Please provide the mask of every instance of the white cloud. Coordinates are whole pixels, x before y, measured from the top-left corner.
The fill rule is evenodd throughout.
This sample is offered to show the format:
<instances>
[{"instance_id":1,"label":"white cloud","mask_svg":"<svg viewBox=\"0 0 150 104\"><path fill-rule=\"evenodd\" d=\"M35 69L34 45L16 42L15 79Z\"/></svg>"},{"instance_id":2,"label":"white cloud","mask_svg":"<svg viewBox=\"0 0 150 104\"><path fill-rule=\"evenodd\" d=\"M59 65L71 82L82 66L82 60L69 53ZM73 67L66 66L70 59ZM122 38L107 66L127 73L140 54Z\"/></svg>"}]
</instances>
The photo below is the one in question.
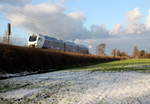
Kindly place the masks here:
<instances>
[{"instance_id":1,"label":"white cloud","mask_svg":"<svg viewBox=\"0 0 150 104\"><path fill-rule=\"evenodd\" d=\"M128 17L127 15L128 22L128 26L126 32L128 34L141 34L146 31L146 27L145 24L140 23L141 21L142 14L141 13L139 9L137 8L133 9L133 10L128 12Z\"/></svg>"},{"instance_id":2,"label":"white cloud","mask_svg":"<svg viewBox=\"0 0 150 104\"><path fill-rule=\"evenodd\" d=\"M134 8L134 9L128 12L127 17L127 27L124 27L120 24L118 24L114 25L113 30L112 29L111 34L118 34L122 35L120 34L124 35L133 34L133 35L142 34L146 34L144 33L148 31L147 30L146 26L147 28L146 24L142 23L141 22L142 15L139 9L138 8Z\"/></svg>"},{"instance_id":3,"label":"white cloud","mask_svg":"<svg viewBox=\"0 0 150 104\"><path fill-rule=\"evenodd\" d=\"M22 6L26 4L31 2L33 0L0 0L0 4L7 5L13 5L18 6Z\"/></svg>"},{"instance_id":4,"label":"white cloud","mask_svg":"<svg viewBox=\"0 0 150 104\"><path fill-rule=\"evenodd\" d=\"M123 33L124 33L124 32L123 28L121 24L115 24L113 27L112 32L111 30L110 34L115 34L115 35L119 34L119 35Z\"/></svg>"},{"instance_id":5,"label":"white cloud","mask_svg":"<svg viewBox=\"0 0 150 104\"><path fill-rule=\"evenodd\" d=\"M141 23L142 14L138 8L136 8L128 12L127 17L127 23L128 23L126 27L125 28L123 24L116 24L114 25L112 30L108 30L106 26L104 25L92 25L89 30L84 26L86 21L86 19L85 15L81 12L74 12L68 13L66 12L66 8L61 4L55 4L43 3L34 5L29 3L30 1L31 0L27 0L29 2L25 2L26 0L15 0L16 2L19 1L17 5L13 5L9 5L13 3L9 3L8 7L8 2L7 5L2 5L1 3L0 8L0 12L3 12L6 16L11 22L13 24L23 28L27 30L28 31L37 33L46 34L61 39L72 40L76 39L75 42L78 43L82 43L89 46L90 47L92 47L91 50L95 51L95 46L100 43L107 43L107 51L111 52L109 51L114 48L118 48L127 51L131 50L131 49L134 45L138 45L142 47L148 48L148 39L150 39L150 13L147 19L146 23ZM25 5L22 7L18 6L18 5Z\"/></svg>"},{"instance_id":6,"label":"white cloud","mask_svg":"<svg viewBox=\"0 0 150 104\"><path fill-rule=\"evenodd\" d=\"M1 6L1 11L6 11L3 13L5 13L7 17L11 22L11 23L24 28L32 32L44 34L48 34L55 37L63 39L68 39L87 38L91 38L92 36L93 35L99 37L104 37L108 36L108 30L101 26L92 26L91 31L88 30L84 25L86 19L83 13L79 12L64 13L66 12L64 7L63 6L58 4L53 4L43 3L36 5L28 4L23 7L10 6L6 8L5 10L6 6Z\"/></svg>"},{"instance_id":7,"label":"white cloud","mask_svg":"<svg viewBox=\"0 0 150 104\"><path fill-rule=\"evenodd\" d=\"M75 19L80 20L81 20L81 22L86 19L83 13L79 12L74 12L70 13L67 15Z\"/></svg>"},{"instance_id":8,"label":"white cloud","mask_svg":"<svg viewBox=\"0 0 150 104\"><path fill-rule=\"evenodd\" d=\"M150 14L148 15L146 23L141 23L142 14L141 13L139 9L136 8L128 12L127 17L127 27L123 27L123 25L121 24L115 24L113 27L112 31L109 32L108 37L104 38L100 38L86 39L84 40L84 44L88 44L90 40L91 41L92 41L93 48L90 51L95 53L95 46L101 43L106 43L107 47L106 49L107 53L111 53L111 50L115 48L122 50L131 54L132 52L132 48L136 45L141 49L146 49L144 50L150 51L150 47L148 43L150 39ZM103 33L98 33L101 34L105 34L105 32L101 32ZM93 30L92 32L94 33ZM99 28L98 30L100 30ZM107 31L109 31L108 29Z\"/></svg>"},{"instance_id":9,"label":"white cloud","mask_svg":"<svg viewBox=\"0 0 150 104\"><path fill-rule=\"evenodd\" d=\"M149 9L149 14L147 18L146 26L149 31L150 29L150 11Z\"/></svg>"},{"instance_id":10,"label":"white cloud","mask_svg":"<svg viewBox=\"0 0 150 104\"><path fill-rule=\"evenodd\" d=\"M109 29L108 31L105 25L92 25L91 28L91 32L90 30L92 38L101 38L106 37L104 38L109 37Z\"/></svg>"},{"instance_id":11,"label":"white cloud","mask_svg":"<svg viewBox=\"0 0 150 104\"><path fill-rule=\"evenodd\" d=\"M142 16L142 14L141 14L139 9L137 8L132 9L134 10L129 11L127 17L129 24L139 23L140 20Z\"/></svg>"},{"instance_id":12,"label":"white cloud","mask_svg":"<svg viewBox=\"0 0 150 104\"><path fill-rule=\"evenodd\" d=\"M119 35L108 38L87 39L83 40L77 40L76 43L81 43L81 41L84 45L92 47L90 50L91 53L96 53L96 47L98 44L105 43L106 45L106 53L109 54L110 54L112 50L116 48L120 50L124 51L130 54L132 54L133 48L134 46L138 46L139 49L143 49L147 51L150 51L150 47L148 43L149 43L150 38L149 34L144 34L144 36L140 36L142 35L140 34L136 35L126 35L122 36L124 35L119 36Z\"/></svg>"}]
</instances>

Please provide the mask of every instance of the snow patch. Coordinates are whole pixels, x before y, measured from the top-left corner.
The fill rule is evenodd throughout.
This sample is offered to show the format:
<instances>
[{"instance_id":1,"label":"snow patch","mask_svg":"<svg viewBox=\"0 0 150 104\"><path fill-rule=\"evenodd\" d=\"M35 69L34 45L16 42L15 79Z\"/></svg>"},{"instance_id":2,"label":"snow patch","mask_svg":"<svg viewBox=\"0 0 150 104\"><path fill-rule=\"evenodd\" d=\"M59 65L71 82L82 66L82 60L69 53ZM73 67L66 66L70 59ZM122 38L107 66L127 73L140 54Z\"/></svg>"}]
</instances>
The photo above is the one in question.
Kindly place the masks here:
<instances>
[{"instance_id":1,"label":"snow patch","mask_svg":"<svg viewBox=\"0 0 150 104\"><path fill-rule=\"evenodd\" d=\"M19 99L24 97L27 96L37 93L41 91L41 89L18 89L20 90L9 91L5 93L1 93L0 96L0 98L9 99Z\"/></svg>"}]
</instances>

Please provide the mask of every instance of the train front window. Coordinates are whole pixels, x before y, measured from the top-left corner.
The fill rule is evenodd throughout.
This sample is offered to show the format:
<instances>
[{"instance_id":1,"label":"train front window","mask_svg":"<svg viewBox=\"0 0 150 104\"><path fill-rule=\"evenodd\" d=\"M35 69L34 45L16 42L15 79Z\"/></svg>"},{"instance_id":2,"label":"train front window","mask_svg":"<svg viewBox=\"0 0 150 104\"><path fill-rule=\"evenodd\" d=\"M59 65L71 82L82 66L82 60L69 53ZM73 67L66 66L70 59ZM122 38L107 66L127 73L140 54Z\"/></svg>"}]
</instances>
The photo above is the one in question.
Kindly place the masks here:
<instances>
[{"instance_id":1,"label":"train front window","mask_svg":"<svg viewBox=\"0 0 150 104\"><path fill-rule=\"evenodd\" d=\"M36 41L37 37L38 36L33 36L35 35L31 36L30 35L29 41L31 42Z\"/></svg>"}]
</instances>

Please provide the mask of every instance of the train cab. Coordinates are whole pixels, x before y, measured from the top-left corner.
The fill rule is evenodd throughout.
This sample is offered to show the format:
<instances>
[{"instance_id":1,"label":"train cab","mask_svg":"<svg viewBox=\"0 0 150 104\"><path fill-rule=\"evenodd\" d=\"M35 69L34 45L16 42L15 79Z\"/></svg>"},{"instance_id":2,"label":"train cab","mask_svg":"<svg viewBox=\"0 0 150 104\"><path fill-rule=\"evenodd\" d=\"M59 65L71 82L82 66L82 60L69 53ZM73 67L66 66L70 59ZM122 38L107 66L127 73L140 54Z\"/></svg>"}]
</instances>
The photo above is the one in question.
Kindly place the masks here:
<instances>
[{"instance_id":1,"label":"train cab","mask_svg":"<svg viewBox=\"0 0 150 104\"><path fill-rule=\"evenodd\" d=\"M43 36L37 34L33 34L29 36L28 45L29 47L36 48L42 48L43 44L44 44L44 40L45 40Z\"/></svg>"}]
</instances>

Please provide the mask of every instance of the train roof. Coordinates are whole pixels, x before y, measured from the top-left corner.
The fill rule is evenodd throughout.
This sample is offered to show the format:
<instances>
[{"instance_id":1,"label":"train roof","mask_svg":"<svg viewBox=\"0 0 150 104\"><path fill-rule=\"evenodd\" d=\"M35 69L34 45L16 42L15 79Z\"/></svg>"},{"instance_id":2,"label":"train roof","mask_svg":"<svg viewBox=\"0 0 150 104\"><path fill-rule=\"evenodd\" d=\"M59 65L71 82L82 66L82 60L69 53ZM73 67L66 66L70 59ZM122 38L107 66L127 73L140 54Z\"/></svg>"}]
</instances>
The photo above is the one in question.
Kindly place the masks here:
<instances>
[{"instance_id":1,"label":"train roof","mask_svg":"<svg viewBox=\"0 0 150 104\"><path fill-rule=\"evenodd\" d=\"M51 37L47 36L43 36L47 39L52 40L56 40L58 39Z\"/></svg>"},{"instance_id":2,"label":"train roof","mask_svg":"<svg viewBox=\"0 0 150 104\"><path fill-rule=\"evenodd\" d=\"M60 42L65 42L63 40L59 40L56 38L45 35L43 35L39 34L39 35L44 37L49 40Z\"/></svg>"},{"instance_id":3,"label":"train roof","mask_svg":"<svg viewBox=\"0 0 150 104\"><path fill-rule=\"evenodd\" d=\"M49 40L60 42L63 42L67 44L75 46L79 46L79 47L88 49L89 48L84 45L77 44L73 42L67 41L59 40L56 38L45 35L39 34L37 34L44 37Z\"/></svg>"},{"instance_id":4,"label":"train roof","mask_svg":"<svg viewBox=\"0 0 150 104\"><path fill-rule=\"evenodd\" d=\"M77 44L73 42L64 42L70 45L79 46L81 48L87 49L89 48L84 45Z\"/></svg>"},{"instance_id":5,"label":"train roof","mask_svg":"<svg viewBox=\"0 0 150 104\"><path fill-rule=\"evenodd\" d=\"M67 44L74 45L78 45L73 42L66 41L65 43Z\"/></svg>"},{"instance_id":6,"label":"train roof","mask_svg":"<svg viewBox=\"0 0 150 104\"><path fill-rule=\"evenodd\" d=\"M82 48L88 49L89 48L84 45L78 45Z\"/></svg>"}]
</instances>

